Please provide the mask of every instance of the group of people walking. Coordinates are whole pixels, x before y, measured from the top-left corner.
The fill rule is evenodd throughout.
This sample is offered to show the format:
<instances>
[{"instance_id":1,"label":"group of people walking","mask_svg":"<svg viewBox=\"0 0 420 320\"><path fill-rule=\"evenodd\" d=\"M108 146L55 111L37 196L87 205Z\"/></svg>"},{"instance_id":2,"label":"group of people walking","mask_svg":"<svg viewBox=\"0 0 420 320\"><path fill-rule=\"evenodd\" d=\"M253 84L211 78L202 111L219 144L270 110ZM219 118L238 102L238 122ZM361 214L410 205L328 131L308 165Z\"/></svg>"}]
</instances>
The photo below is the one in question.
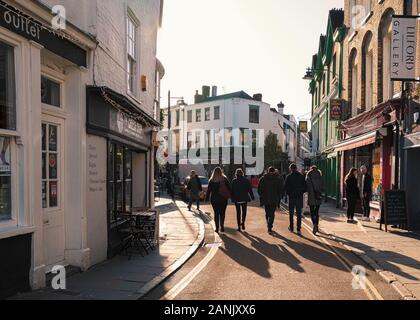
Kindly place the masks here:
<instances>
[{"instance_id":1,"label":"group of people walking","mask_svg":"<svg viewBox=\"0 0 420 320\"><path fill-rule=\"evenodd\" d=\"M275 212L280 206L282 200L286 194L288 198L289 224L289 232L295 232L295 214L297 219L296 228L297 233L301 235L302 223L302 213L304 206L304 193L308 194L307 201L310 211L314 234L319 233L319 213L323 198L324 187L322 173L316 166L312 166L310 170L306 175L298 171L296 164L291 164L290 173L284 178L274 167L270 167L267 172L260 180L258 186L258 192L260 199L260 204L264 207L268 233L272 235L275 218ZM205 199L210 202L214 211L214 219L217 233L225 231L225 219L228 203L230 198L236 207L238 231L246 230L246 222L248 203L256 199L250 182L245 176L242 169L237 169L234 179L230 182L220 167L215 168L210 179ZM345 179L346 187L346 194L348 205L348 223L354 223L354 214L357 202L360 198L357 176L357 169L352 168ZM363 203L365 219L369 217L369 204L372 193L372 180L365 166L362 166ZM188 207L191 211L193 200L197 201L197 210L200 206L198 193L202 191L200 180L193 170L187 186L191 193Z\"/></svg>"}]
</instances>

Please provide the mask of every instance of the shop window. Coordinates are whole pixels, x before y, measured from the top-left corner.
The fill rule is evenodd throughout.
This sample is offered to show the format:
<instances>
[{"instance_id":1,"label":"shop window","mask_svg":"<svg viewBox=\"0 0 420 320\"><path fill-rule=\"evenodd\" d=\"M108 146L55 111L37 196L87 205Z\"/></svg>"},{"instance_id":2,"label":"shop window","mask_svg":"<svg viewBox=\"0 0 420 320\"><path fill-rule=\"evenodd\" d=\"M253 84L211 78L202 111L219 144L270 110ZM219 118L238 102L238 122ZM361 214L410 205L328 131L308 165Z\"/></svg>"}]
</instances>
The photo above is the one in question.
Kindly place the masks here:
<instances>
[{"instance_id":1,"label":"shop window","mask_svg":"<svg viewBox=\"0 0 420 320\"><path fill-rule=\"evenodd\" d=\"M122 214L131 211L132 207L132 153L129 149L117 144L110 144L109 148L108 171L108 204L110 219L111 223L117 222Z\"/></svg>"},{"instance_id":2,"label":"shop window","mask_svg":"<svg viewBox=\"0 0 420 320\"><path fill-rule=\"evenodd\" d=\"M11 220L12 216L11 189L12 178L10 146L10 138L6 137L0 137L0 145L1 149L0 158L0 222L8 220Z\"/></svg>"},{"instance_id":3,"label":"shop window","mask_svg":"<svg viewBox=\"0 0 420 320\"><path fill-rule=\"evenodd\" d=\"M58 137L59 133L58 126L44 123L42 126L42 206L44 209L49 208L55 208L59 206L59 176L58 172L59 168L59 156Z\"/></svg>"},{"instance_id":4,"label":"shop window","mask_svg":"<svg viewBox=\"0 0 420 320\"><path fill-rule=\"evenodd\" d=\"M16 130L16 99L15 76L14 48L4 43L0 42L0 129L11 130Z\"/></svg>"},{"instance_id":5,"label":"shop window","mask_svg":"<svg viewBox=\"0 0 420 320\"><path fill-rule=\"evenodd\" d=\"M61 106L61 94L60 83L54 81L50 79L45 77L41 77L41 100L43 104L47 104L48 105L60 108Z\"/></svg>"}]
</instances>

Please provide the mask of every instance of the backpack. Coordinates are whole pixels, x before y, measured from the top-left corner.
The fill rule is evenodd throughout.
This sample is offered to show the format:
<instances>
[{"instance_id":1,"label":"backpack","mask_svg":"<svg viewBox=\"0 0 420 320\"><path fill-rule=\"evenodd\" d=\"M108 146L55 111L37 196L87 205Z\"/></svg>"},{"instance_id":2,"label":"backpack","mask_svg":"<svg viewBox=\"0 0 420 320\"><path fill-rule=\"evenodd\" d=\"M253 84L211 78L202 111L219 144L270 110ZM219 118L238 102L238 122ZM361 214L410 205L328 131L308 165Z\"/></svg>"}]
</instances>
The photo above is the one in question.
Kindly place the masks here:
<instances>
[{"instance_id":1,"label":"backpack","mask_svg":"<svg viewBox=\"0 0 420 320\"><path fill-rule=\"evenodd\" d=\"M225 181L221 181L219 187L219 194L223 199L227 201L231 197L230 192L227 186Z\"/></svg>"}]
</instances>

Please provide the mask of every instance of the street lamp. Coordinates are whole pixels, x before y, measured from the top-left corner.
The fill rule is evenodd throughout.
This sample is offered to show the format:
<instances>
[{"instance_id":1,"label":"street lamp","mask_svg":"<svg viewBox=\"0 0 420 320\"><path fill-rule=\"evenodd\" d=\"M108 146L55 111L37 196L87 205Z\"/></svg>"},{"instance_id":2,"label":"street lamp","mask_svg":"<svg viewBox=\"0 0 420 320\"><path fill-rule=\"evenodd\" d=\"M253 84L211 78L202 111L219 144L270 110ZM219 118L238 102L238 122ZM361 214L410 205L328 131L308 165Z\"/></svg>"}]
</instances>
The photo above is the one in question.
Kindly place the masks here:
<instances>
[{"instance_id":1,"label":"street lamp","mask_svg":"<svg viewBox=\"0 0 420 320\"><path fill-rule=\"evenodd\" d=\"M314 74L318 72L323 72L328 71L329 73L335 77L338 77L338 75L332 71L327 69L317 69L307 68L305 76L301 79L306 80L314 80Z\"/></svg>"}]
</instances>

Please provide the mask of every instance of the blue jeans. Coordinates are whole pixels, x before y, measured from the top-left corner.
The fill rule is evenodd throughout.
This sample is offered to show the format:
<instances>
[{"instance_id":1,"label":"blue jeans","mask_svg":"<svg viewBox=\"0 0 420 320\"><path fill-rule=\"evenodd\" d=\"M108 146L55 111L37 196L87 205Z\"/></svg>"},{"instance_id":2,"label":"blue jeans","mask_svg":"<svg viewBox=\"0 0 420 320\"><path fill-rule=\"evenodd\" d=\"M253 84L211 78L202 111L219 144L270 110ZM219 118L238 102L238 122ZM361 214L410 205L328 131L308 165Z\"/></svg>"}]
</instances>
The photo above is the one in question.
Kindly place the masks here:
<instances>
[{"instance_id":1,"label":"blue jeans","mask_svg":"<svg viewBox=\"0 0 420 320\"><path fill-rule=\"evenodd\" d=\"M296 208L297 220L297 230L299 231L301 230L302 220L303 199L303 197L295 198L290 198L289 196L289 213L290 227L293 231L294 227L294 213Z\"/></svg>"}]
</instances>

